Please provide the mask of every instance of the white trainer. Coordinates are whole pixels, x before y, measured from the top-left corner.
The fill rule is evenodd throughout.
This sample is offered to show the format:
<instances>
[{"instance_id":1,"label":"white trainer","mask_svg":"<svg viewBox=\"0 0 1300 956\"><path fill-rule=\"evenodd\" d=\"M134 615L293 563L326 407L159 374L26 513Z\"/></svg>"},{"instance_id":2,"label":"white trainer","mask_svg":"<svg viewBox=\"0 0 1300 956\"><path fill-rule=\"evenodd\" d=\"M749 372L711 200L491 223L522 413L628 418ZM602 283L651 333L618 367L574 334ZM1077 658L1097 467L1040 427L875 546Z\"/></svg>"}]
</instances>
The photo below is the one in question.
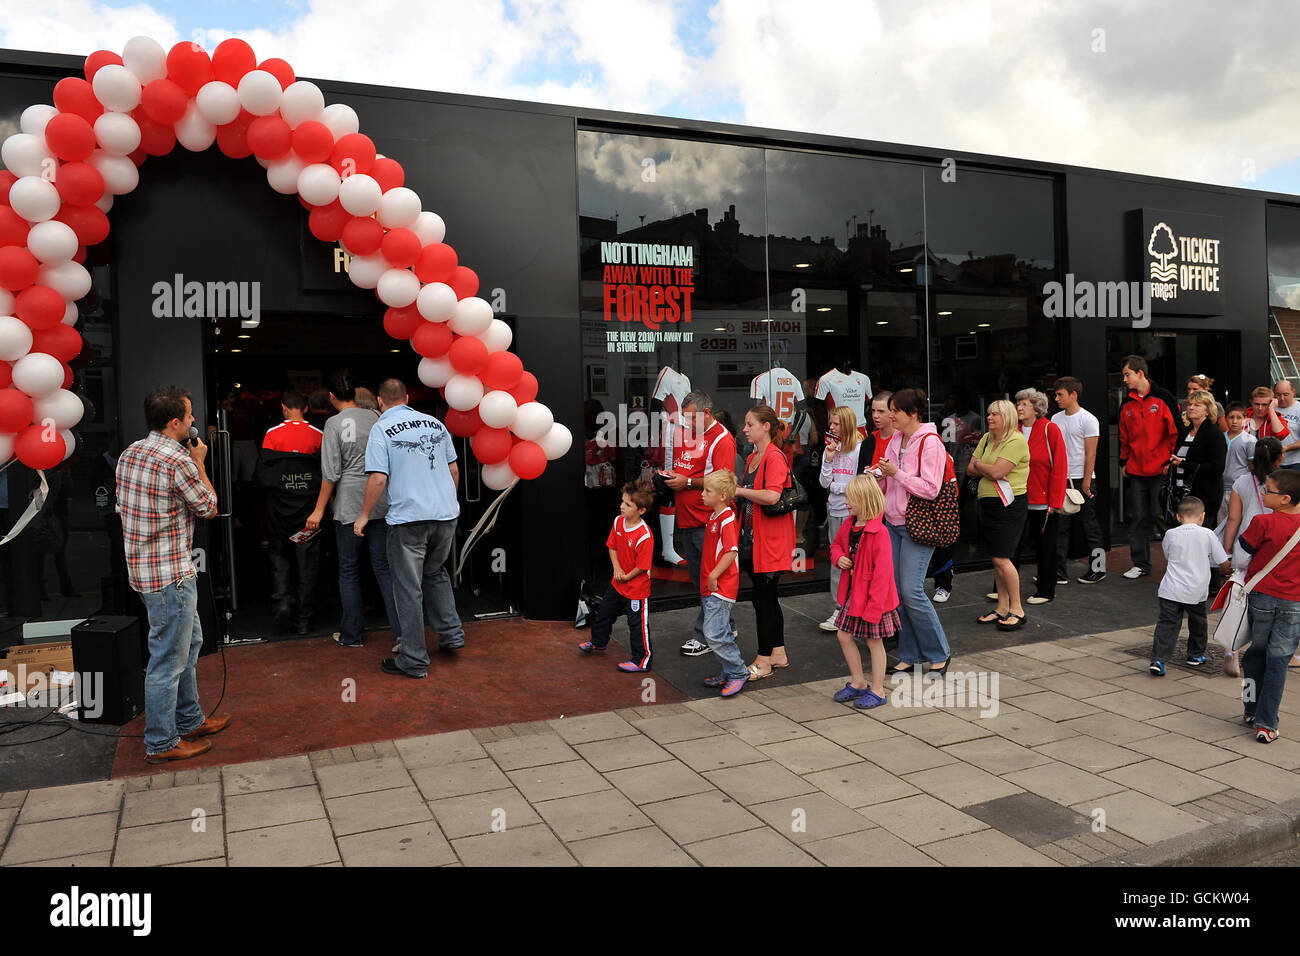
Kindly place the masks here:
<instances>
[{"instance_id":1,"label":"white trainer","mask_svg":"<svg viewBox=\"0 0 1300 956\"><path fill-rule=\"evenodd\" d=\"M837 608L825 621L819 623L818 627L823 631L834 632L838 631L838 627L836 621L839 613Z\"/></svg>"},{"instance_id":2,"label":"white trainer","mask_svg":"<svg viewBox=\"0 0 1300 956\"><path fill-rule=\"evenodd\" d=\"M1124 572L1123 577L1130 580L1134 580L1144 576L1148 576L1150 572L1144 570L1137 566L1135 566Z\"/></svg>"},{"instance_id":3,"label":"white trainer","mask_svg":"<svg viewBox=\"0 0 1300 956\"><path fill-rule=\"evenodd\" d=\"M946 603L950 597L950 593L947 589L941 588L937 588L934 593L933 600L936 603Z\"/></svg>"}]
</instances>

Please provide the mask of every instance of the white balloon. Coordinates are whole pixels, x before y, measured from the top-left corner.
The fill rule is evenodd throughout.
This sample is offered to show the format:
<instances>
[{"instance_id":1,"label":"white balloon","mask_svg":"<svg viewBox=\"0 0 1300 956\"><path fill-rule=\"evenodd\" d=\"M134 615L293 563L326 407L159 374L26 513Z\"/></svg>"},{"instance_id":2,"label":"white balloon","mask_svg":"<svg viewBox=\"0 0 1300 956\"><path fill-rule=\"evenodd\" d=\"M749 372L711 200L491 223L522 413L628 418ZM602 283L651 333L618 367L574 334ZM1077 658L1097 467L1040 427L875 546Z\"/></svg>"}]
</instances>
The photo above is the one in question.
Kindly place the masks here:
<instances>
[{"instance_id":1,"label":"white balloon","mask_svg":"<svg viewBox=\"0 0 1300 956\"><path fill-rule=\"evenodd\" d=\"M63 460L70 458L75 451L77 444L75 437L71 431L67 429L60 429L59 432L65 443L65 454Z\"/></svg>"},{"instance_id":2,"label":"white balloon","mask_svg":"<svg viewBox=\"0 0 1300 956\"><path fill-rule=\"evenodd\" d=\"M572 433L566 426L556 421L548 431L538 442L545 453L548 460L554 460L564 456L570 449L572 445Z\"/></svg>"},{"instance_id":3,"label":"white balloon","mask_svg":"<svg viewBox=\"0 0 1300 956\"><path fill-rule=\"evenodd\" d=\"M317 119L324 107L324 99L321 90L312 82L298 80L283 90L280 106L280 115L292 130L304 122Z\"/></svg>"},{"instance_id":4,"label":"white balloon","mask_svg":"<svg viewBox=\"0 0 1300 956\"><path fill-rule=\"evenodd\" d=\"M51 219L59 210L61 200L53 183L38 176L23 176L12 184L9 194L9 204L16 213L30 222L38 223Z\"/></svg>"},{"instance_id":5,"label":"white balloon","mask_svg":"<svg viewBox=\"0 0 1300 956\"><path fill-rule=\"evenodd\" d=\"M124 46L122 56L125 67L132 72L142 85L167 76L166 53L160 44L151 37L142 35L131 38Z\"/></svg>"},{"instance_id":6,"label":"white balloon","mask_svg":"<svg viewBox=\"0 0 1300 956\"><path fill-rule=\"evenodd\" d=\"M99 170L105 181L106 192L115 195L127 194L134 190L139 182L138 169L130 159L124 156L112 155L98 149L87 162Z\"/></svg>"},{"instance_id":7,"label":"white balloon","mask_svg":"<svg viewBox=\"0 0 1300 956\"><path fill-rule=\"evenodd\" d=\"M297 191L303 199L315 206L326 206L338 198L341 181L338 172L331 166L322 162L305 166L298 178Z\"/></svg>"},{"instance_id":8,"label":"white balloon","mask_svg":"<svg viewBox=\"0 0 1300 956\"><path fill-rule=\"evenodd\" d=\"M79 311L75 302L69 300L65 305L65 312L61 322L66 325L74 326L79 318Z\"/></svg>"},{"instance_id":9,"label":"white balloon","mask_svg":"<svg viewBox=\"0 0 1300 956\"><path fill-rule=\"evenodd\" d=\"M100 147L108 154L125 156L139 148L142 136L139 126L135 119L126 113L116 112L105 112L94 121L94 131Z\"/></svg>"},{"instance_id":10,"label":"white balloon","mask_svg":"<svg viewBox=\"0 0 1300 956\"><path fill-rule=\"evenodd\" d=\"M445 356L437 359L423 358L418 366L418 376L423 384L432 388L439 388L447 384L457 372Z\"/></svg>"},{"instance_id":11,"label":"white balloon","mask_svg":"<svg viewBox=\"0 0 1300 956\"><path fill-rule=\"evenodd\" d=\"M446 233L445 223L439 215L430 211L421 211L410 228L420 237L423 246L442 242Z\"/></svg>"},{"instance_id":12,"label":"white balloon","mask_svg":"<svg viewBox=\"0 0 1300 956\"><path fill-rule=\"evenodd\" d=\"M39 136L43 136L46 125L59 112L55 107L44 104L28 106L21 115L19 125L21 132Z\"/></svg>"},{"instance_id":13,"label":"white balloon","mask_svg":"<svg viewBox=\"0 0 1300 956\"><path fill-rule=\"evenodd\" d=\"M14 313L15 297L13 293L6 289L0 288L0 316L13 316Z\"/></svg>"},{"instance_id":14,"label":"white balloon","mask_svg":"<svg viewBox=\"0 0 1300 956\"><path fill-rule=\"evenodd\" d=\"M267 181L275 191L281 194L290 195L296 193L299 177L305 167L301 159L291 152L286 157L272 162L266 167L267 173Z\"/></svg>"},{"instance_id":15,"label":"white balloon","mask_svg":"<svg viewBox=\"0 0 1300 956\"><path fill-rule=\"evenodd\" d=\"M354 109L344 104L331 104L323 109L318 119L330 129L336 141L346 134L359 132L359 119Z\"/></svg>"},{"instance_id":16,"label":"white balloon","mask_svg":"<svg viewBox=\"0 0 1300 956\"><path fill-rule=\"evenodd\" d=\"M408 269L389 268L381 275L377 284L377 296L385 305L396 308L403 308L410 305L416 301L420 288L419 279Z\"/></svg>"},{"instance_id":17,"label":"white balloon","mask_svg":"<svg viewBox=\"0 0 1300 956\"><path fill-rule=\"evenodd\" d=\"M516 480L516 476L510 468L507 460L502 462L488 465L483 465L481 469L481 477L484 485L493 490L503 490L508 487Z\"/></svg>"},{"instance_id":18,"label":"white balloon","mask_svg":"<svg viewBox=\"0 0 1300 956\"><path fill-rule=\"evenodd\" d=\"M47 419L52 420L58 429L69 429L78 424L84 416L85 408L81 399L69 390L60 388L55 391L35 401L35 422L42 423Z\"/></svg>"},{"instance_id":19,"label":"white balloon","mask_svg":"<svg viewBox=\"0 0 1300 956\"><path fill-rule=\"evenodd\" d=\"M212 146L216 136L216 126L205 118L199 109L196 102L192 100L187 105L186 114L174 125L178 142L189 151L201 152Z\"/></svg>"},{"instance_id":20,"label":"white balloon","mask_svg":"<svg viewBox=\"0 0 1300 956\"><path fill-rule=\"evenodd\" d=\"M508 350L512 342L513 333L508 324L501 320L494 318L488 328L477 335L487 346L489 353L504 351Z\"/></svg>"},{"instance_id":21,"label":"white balloon","mask_svg":"<svg viewBox=\"0 0 1300 956\"><path fill-rule=\"evenodd\" d=\"M339 199L341 206L353 216L370 216L378 209L382 196L382 191L376 180L365 174L354 174L343 179L340 186Z\"/></svg>"},{"instance_id":22,"label":"white balloon","mask_svg":"<svg viewBox=\"0 0 1300 956\"><path fill-rule=\"evenodd\" d=\"M81 299L90 291L92 284L92 277L83 265L74 261L67 261L56 264L44 265L39 269L37 283L49 286L59 292L65 300L74 301Z\"/></svg>"},{"instance_id":23,"label":"white balloon","mask_svg":"<svg viewBox=\"0 0 1300 956\"><path fill-rule=\"evenodd\" d=\"M51 220L39 222L30 229L27 242L28 248L37 259L44 263L56 263L72 259L78 250L79 242L74 231L64 223Z\"/></svg>"},{"instance_id":24,"label":"white balloon","mask_svg":"<svg viewBox=\"0 0 1300 956\"><path fill-rule=\"evenodd\" d=\"M53 356L45 353L30 353L16 361L12 368L13 383L34 399L46 396L61 388L64 378L63 364Z\"/></svg>"},{"instance_id":25,"label":"white balloon","mask_svg":"<svg viewBox=\"0 0 1300 956\"><path fill-rule=\"evenodd\" d=\"M33 340L31 328L19 319L10 315L0 316L0 360L14 362L26 356L31 350Z\"/></svg>"},{"instance_id":26,"label":"white balloon","mask_svg":"<svg viewBox=\"0 0 1300 956\"><path fill-rule=\"evenodd\" d=\"M517 415L511 429L519 438L530 441L538 441L548 433L554 423L553 415L547 406L535 401L523 404L519 406Z\"/></svg>"},{"instance_id":27,"label":"white balloon","mask_svg":"<svg viewBox=\"0 0 1300 956\"><path fill-rule=\"evenodd\" d=\"M350 280L359 288L370 289L375 289L380 278L390 267L382 254L376 253L370 256L352 256L349 261L348 272Z\"/></svg>"},{"instance_id":28,"label":"white balloon","mask_svg":"<svg viewBox=\"0 0 1300 956\"><path fill-rule=\"evenodd\" d=\"M419 216L421 211L421 200L413 190L403 186L392 188L382 195L378 208L378 218L380 223L387 228L409 228Z\"/></svg>"},{"instance_id":29,"label":"white balloon","mask_svg":"<svg viewBox=\"0 0 1300 956\"><path fill-rule=\"evenodd\" d=\"M238 97L243 108L255 116L266 116L276 112L280 105L283 93L279 80L272 74L263 70L251 70L240 79L238 86Z\"/></svg>"},{"instance_id":30,"label":"white balloon","mask_svg":"<svg viewBox=\"0 0 1300 956\"><path fill-rule=\"evenodd\" d=\"M467 411L477 406L483 397L483 387L481 382L477 377L460 374L454 374L444 387L444 396L450 408L462 411Z\"/></svg>"},{"instance_id":31,"label":"white balloon","mask_svg":"<svg viewBox=\"0 0 1300 956\"><path fill-rule=\"evenodd\" d=\"M417 296L417 309L425 320L436 322L448 322L456 313L457 300L455 292L447 284L435 282L423 286Z\"/></svg>"},{"instance_id":32,"label":"white balloon","mask_svg":"<svg viewBox=\"0 0 1300 956\"><path fill-rule=\"evenodd\" d=\"M455 314L450 321L450 326L456 334L475 336L482 334L490 328L494 315L490 303L478 297L469 297L458 302L455 309Z\"/></svg>"},{"instance_id":33,"label":"white balloon","mask_svg":"<svg viewBox=\"0 0 1300 956\"><path fill-rule=\"evenodd\" d=\"M106 109L121 112L129 112L139 105L142 91L141 83L135 74L124 65L110 64L98 68L91 82L94 95Z\"/></svg>"},{"instance_id":34,"label":"white balloon","mask_svg":"<svg viewBox=\"0 0 1300 956\"><path fill-rule=\"evenodd\" d=\"M0 433L0 465L3 465L13 457L15 434L6 434Z\"/></svg>"},{"instance_id":35,"label":"white balloon","mask_svg":"<svg viewBox=\"0 0 1300 956\"><path fill-rule=\"evenodd\" d=\"M94 205L106 214L111 210L114 201L114 197L111 193L106 191L93 205Z\"/></svg>"},{"instance_id":36,"label":"white balloon","mask_svg":"<svg viewBox=\"0 0 1300 956\"><path fill-rule=\"evenodd\" d=\"M41 176L44 172L55 168L57 162L48 147L43 137L27 133L17 133L6 138L0 148L0 159L5 167L16 176Z\"/></svg>"},{"instance_id":37,"label":"white balloon","mask_svg":"<svg viewBox=\"0 0 1300 956\"><path fill-rule=\"evenodd\" d=\"M516 401L508 392L500 390L494 390L486 393L482 398L479 404L479 415L484 424L494 428L509 428L514 421L518 407Z\"/></svg>"},{"instance_id":38,"label":"white balloon","mask_svg":"<svg viewBox=\"0 0 1300 956\"><path fill-rule=\"evenodd\" d=\"M241 109L241 104L238 92L227 83L213 80L203 85L196 94L196 104L201 116L218 127L228 124L238 117Z\"/></svg>"}]
</instances>

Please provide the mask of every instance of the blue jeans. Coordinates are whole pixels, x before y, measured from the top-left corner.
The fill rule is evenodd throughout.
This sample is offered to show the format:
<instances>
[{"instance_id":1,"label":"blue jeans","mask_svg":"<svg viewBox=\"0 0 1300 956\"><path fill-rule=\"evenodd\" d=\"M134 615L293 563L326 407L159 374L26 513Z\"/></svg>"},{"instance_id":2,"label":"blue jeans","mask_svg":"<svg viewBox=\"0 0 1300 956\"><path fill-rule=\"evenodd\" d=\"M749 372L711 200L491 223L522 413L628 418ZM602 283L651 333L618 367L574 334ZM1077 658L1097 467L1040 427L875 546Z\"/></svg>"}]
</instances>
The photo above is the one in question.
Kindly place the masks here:
<instances>
[{"instance_id":1,"label":"blue jeans","mask_svg":"<svg viewBox=\"0 0 1300 956\"><path fill-rule=\"evenodd\" d=\"M898 648L900 661L917 664L922 659L934 663L942 663L948 659L951 653L944 631L934 607L923 589L934 548L917 544L911 538L904 527L884 522L889 531L894 563L896 583L900 601L899 613L901 621Z\"/></svg>"},{"instance_id":2,"label":"blue jeans","mask_svg":"<svg viewBox=\"0 0 1300 956\"><path fill-rule=\"evenodd\" d=\"M346 644L357 644L363 642L364 608L360 571L360 551L363 539L357 537L350 522L335 522L339 566L338 579L342 611L340 627L340 640ZM388 526L380 519L367 524L364 540L368 543L371 564L385 607L387 619L394 638L400 638L401 630L393 595L393 584L387 556Z\"/></svg>"},{"instance_id":3,"label":"blue jeans","mask_svg":"<svg viewBox=\"0 0 1300 956\"><path fill-rule=\"evenodd\" d=\"M747 677L748 672L735 640L732 636L730 623L733 603L711 594L702 597L703 632L705 640L721 663L723 677L729 680Z\"/></svg>"},{"instance_id":4,"label":"blue jeans","mask_svg":"<svg viewBox=\"0 0 1300 956\"><path fill-rule=\"evenodd\" d=\"M192 732L203 724L205 718L199 703L195 668L203 641L200 620L197 611L196 576L190 574L157 591L139 594L147 611L149 626L148 642L150 655L145 681L145 753L151 757L176 747L181 735Z\"/></svg>"},{"instance_id":5,"label":"blue jeans","mask_svg":"<svg viewBox=\"0 0 1300 956\"><path fill-rule=\"evenodd\" d=\"M679 526L677 530L682 542L682 557L686 559L688 572L696 594L700 594L700 582L703 548L706 530L704 526L683 529ZM705 612L702 605L694 624L694 639L702 643L706 643L705 632ZM728 625L733 632L736 628L733 616L729 610Z\"/></svg>"},{"instance_id":6,"label":"blue jeans","mask_svg":"<svg viewBox=\"0 0 1300 956\"><path fill-rule=\"evenodd\" d=\"M1286 681L1289 662L1300 644L1300 602L1287 600L1255 591L1249 595L1249 617L1251 628L1251 642L1241 657L1240 662L1245 682L1243 693L1244 713L1253 717L1257 726L1274 731L1278 729L1278 709Z\"/></svg>"},{"instance_id":7,"label":"blue jeans","mask_svg":"<svg viewBox=\"0 0 1300 956\"><path fill-rule=\"evenodd\" d=\"M388 526L388 560L392 575L394 599L401 630L400 647L394 663L408 673L425 674L430 664L424 637L426 623L438 633L440 646L451 649L464 646L464 633L456 608L450 575L445 566L454 542L456 518L443 521L418 521Z\"/></svg>"}]
</instances>

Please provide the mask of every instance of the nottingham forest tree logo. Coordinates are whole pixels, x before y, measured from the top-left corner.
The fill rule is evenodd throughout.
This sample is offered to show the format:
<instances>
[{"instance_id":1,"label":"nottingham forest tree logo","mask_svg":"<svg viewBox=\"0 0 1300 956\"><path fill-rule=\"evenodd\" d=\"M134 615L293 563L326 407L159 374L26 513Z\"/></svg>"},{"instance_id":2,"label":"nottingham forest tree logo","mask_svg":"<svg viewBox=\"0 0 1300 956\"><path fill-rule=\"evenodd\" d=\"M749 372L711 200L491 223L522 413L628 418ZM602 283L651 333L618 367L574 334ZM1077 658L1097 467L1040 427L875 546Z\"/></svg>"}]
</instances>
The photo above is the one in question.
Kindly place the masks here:
<instances>
[{"instance_id":1,"label":"nottingham forest tree logo","mask_svg":"<svg viewBox=\"0 0 1300 956\"><path fill-rule=\"evenodd\" d=\"M1164 283L1174 282L1178 276L1178 268L1168 260L1178 255L1178 247L1174 234L1168 225L1163 221L1156 224L1151 233L1147 250L1159 263L1152 261L1150 265L1150 277L1152 281Z\"/></svg>"}]
</instances>

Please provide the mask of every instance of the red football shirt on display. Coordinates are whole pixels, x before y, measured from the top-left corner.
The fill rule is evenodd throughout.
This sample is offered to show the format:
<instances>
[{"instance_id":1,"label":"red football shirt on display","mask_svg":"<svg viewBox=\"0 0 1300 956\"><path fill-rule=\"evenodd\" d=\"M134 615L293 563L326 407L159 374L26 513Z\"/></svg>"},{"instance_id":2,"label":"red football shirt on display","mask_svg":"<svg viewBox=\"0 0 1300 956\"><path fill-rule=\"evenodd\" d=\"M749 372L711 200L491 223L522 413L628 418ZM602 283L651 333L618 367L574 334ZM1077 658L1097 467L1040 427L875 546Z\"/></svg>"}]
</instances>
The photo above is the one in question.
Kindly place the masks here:
<instances>
[{"instance_id":1,"label":"red football shirt on display","mask_svg":"<svg viewBox=\"0 0 1300 956\"><path fill-rule=\"evenodd\" d=\"M1264 567L1283 547L1300 526L1300 515L1275 512L1255 515L1238 539L1252 555L1247 574L1247 581ZM1255 587L1256 591L1288 601L1300 601L1300 543Z\"/></svg>"},{"instance_id":2,"label":"red football shirt on display","mask_svg":"<svg viewBox=\"0 0 1300 956\"><path fill-rule=\"evenodd\" d=\"M625 573L639 567L645 572L628 581L612 581L613 585L620 594L631 599L648 599L651 587L649 572L653 554L653 537L647 523L643 520L633 527L627 527L624 517L620 514L615 519L606 543L607 548L616 551L619 563Z\"/></svg>"},{"instance_id":3,"label":"red football shirt on display","mask_svg":"<svg viewBox=\"0 0 1300 956\"><path fill-rule=\"evenodd\" d=\"M700 576L701 595L708 595L707 581L723 555L729 552L738 552L739 534L739 521L731 508L727 507L715 515L711 514L706 522ZM739 580L738 560L733 560L728 568L719 576L717 590L711 593L720 598L732 602L737 600Z\"/></svg>"},{"instance_id":4,"label":"red football shirt on display","mask_svg":"<svg viewBox=\"0 0 1300 956\"><path fill-rule=\"evenodd\" d=\"M269 429L264 439L262 447L268 450L313 455L320 453L323 437L323 432L305 421L288 420Z\"/></svg>"},{"instance_id":5,"label":"red football shirt on display","mask_svg":"<svg viewBox=\"0 0 1300 956\"><path fill-rule=\"evenodd\" d=\"M688 433L679 433L680 447L674 449L675 458L673 468L674 472L691 479L691 487L675 492L678 528L703 527L712 512L702 502L702 478L716 469L733 471L736 454L735 441L725 427L715 420L698 439Z\"/></svg>"}]
</instances>

